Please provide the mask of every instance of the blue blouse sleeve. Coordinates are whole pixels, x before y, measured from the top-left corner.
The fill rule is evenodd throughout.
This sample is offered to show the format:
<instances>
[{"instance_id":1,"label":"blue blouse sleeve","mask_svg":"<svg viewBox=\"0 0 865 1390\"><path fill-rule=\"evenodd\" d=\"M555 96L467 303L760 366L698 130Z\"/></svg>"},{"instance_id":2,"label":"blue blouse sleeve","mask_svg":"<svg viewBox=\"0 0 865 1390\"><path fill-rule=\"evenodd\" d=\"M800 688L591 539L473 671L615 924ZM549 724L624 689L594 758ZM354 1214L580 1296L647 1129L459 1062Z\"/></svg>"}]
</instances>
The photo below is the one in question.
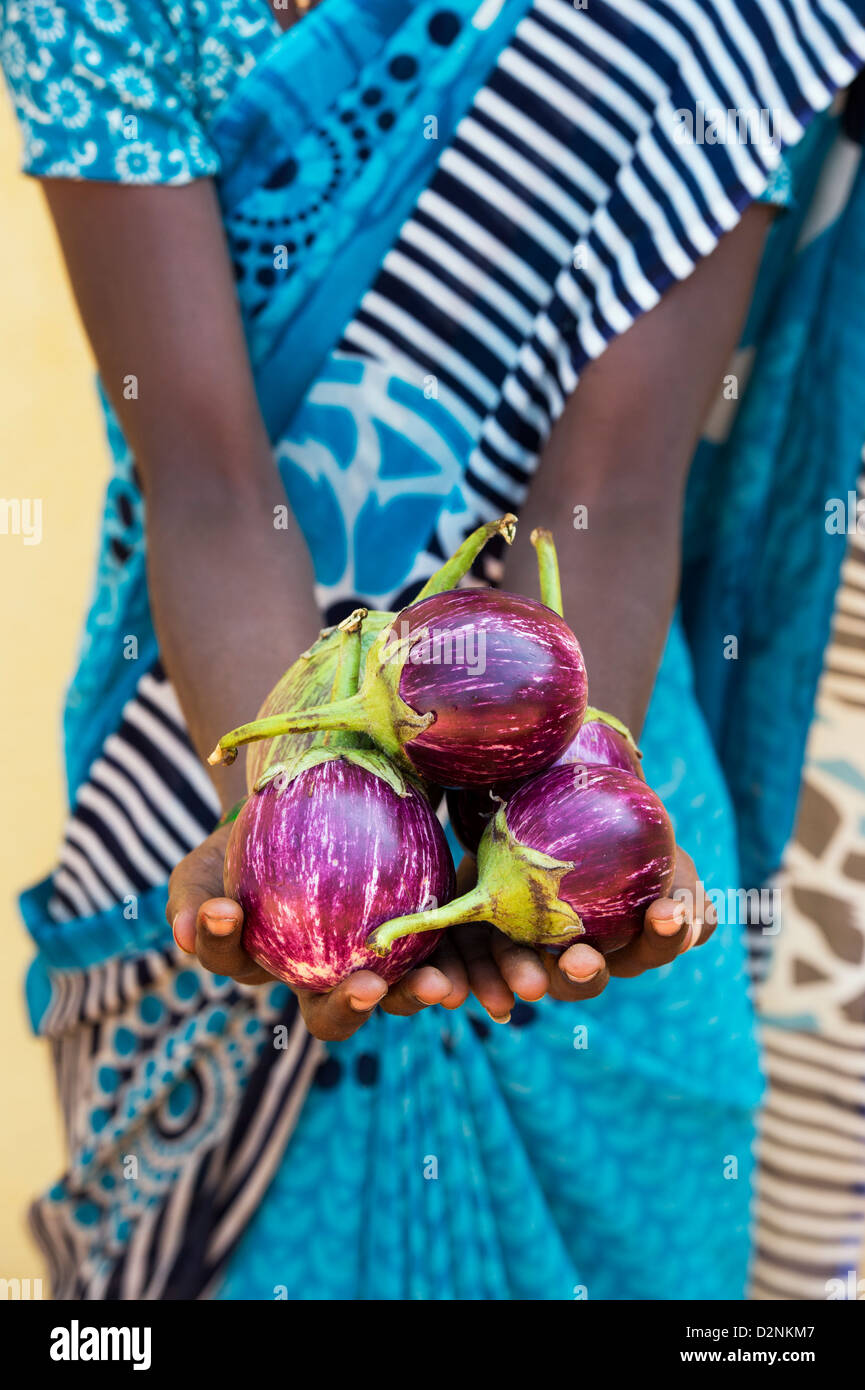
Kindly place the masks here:
<instances>
[{"instance_id":1,"label":"blue blouse sleeve","mask_svg":"<svg viewBox=\"0 0 865 1390\"><path fill-rule=\"evenodd\" d=\"M185 3L163 3L157 0L11 0L0 0L0 58L23 134L23 170L35 176L108 181L126 184L181 184L218 172L218 158L196 113L195 80L197 53Z\"/></svg>"}]
</instances>

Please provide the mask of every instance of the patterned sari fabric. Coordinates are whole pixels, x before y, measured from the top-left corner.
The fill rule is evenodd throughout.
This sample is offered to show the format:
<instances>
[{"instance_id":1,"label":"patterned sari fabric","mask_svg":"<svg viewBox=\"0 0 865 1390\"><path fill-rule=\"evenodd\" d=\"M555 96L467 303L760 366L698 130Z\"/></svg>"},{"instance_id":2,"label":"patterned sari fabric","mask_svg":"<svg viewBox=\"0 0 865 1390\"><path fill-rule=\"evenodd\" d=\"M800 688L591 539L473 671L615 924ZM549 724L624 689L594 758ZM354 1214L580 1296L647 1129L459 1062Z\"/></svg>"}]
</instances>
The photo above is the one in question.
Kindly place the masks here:
<instances>
[{"instance_id":1,"label":"patterned sari fabric","mask_svg":"<svg viewBox=\"0 0 865 1390\"><path fill-rule=\"evenodd\" d=\"M858 384L865 367L861 318L849 308L865 297L865 182L862 161L864 83L860 77L840 115L814 124L796 153L793 203L773 229L745 332L725 380L739 384L715 409L692 468L685 527L684 607L700 699L736 805L743 882L754 887L749 942L768 1088L761 1112L752 1297L764 1299L856 1298L863 1253L865 1158L863 1039L862 792L862 524L856 489L865 425L865 402ZM813 635L825 630L832 614L832 637L825 654ZM732 633L738 641L738 660L723 659ZM799 788L799 757L808 735L808 759ZM799 803L798 827L788 850L792 811ZM812 692L820 676L816 713Z\"/></svg>"},{"instance_id":2,"label":"patterned sari fabric","mask_svg":"<svg viewBox=\"0 0 865 1390\"><path fill-rule=\"evenodd\" d=\"M251 991L208 976L175 953L162 915L168 867L212 825L216 807L159 658L146 595L144 522L132 459L108 410L114 462L94 606L65 714L72 813L57 873L25 897L24 909L39 950L29 981L33 1019L55 1048L72 1154L67 1173L33 1210L60 1297L333 1297L740 1298L745 1282L752 1118L760 1090L740 928L724 921L711 947L639 980L616 982L590 1009L522 1008L495 1034L471 1007L446 1023L434 1010L411 1021L381 1017L327 1054L307 1037L285 990ZM547 436L586 364L711 250L781 167L781 145L793 148L865 61L863 5L832 3L596 0L586 13L561 0L452 0L447 4L328 0L273 46L215 110L208 129L259 396L287 492L312 549L321 606L331 621L359 603L392 608L407 598L478 521L520 506ZM727 893L739 885L735 819L723 777L725 719L701 713L682 626L674 624L645 731L646 767L711 888ZM775 114L776 141L683 141L679 114L700 107ZM738 490L739 525L757 521L775 483L762 461L752 491ZM810 637L812 695L828 616ZM832 587L832 557L817 557L823 590ZM835 456L839 479L849 464L846 434Z\"/></svg>"},{"instance_id":3,"label":"patterned sari fabric","mask_svg":"<svg viewBox=\"0 0 865 1390\"><path fill-rule=\"evenodd\" d=\"M753 1296L762 1299L862 1298L862 1257L865 1250L865 914L863 907L865 864L865 522L849 541L808 751L796 831L784 865L782 926L759 1000L764 1021L763 1046L769 1086L759 1125L758 1248L753 1274ZM843 499L848 527L865 514L865 476L861 476L856 504Z\"/></svg>"}]
</instances>

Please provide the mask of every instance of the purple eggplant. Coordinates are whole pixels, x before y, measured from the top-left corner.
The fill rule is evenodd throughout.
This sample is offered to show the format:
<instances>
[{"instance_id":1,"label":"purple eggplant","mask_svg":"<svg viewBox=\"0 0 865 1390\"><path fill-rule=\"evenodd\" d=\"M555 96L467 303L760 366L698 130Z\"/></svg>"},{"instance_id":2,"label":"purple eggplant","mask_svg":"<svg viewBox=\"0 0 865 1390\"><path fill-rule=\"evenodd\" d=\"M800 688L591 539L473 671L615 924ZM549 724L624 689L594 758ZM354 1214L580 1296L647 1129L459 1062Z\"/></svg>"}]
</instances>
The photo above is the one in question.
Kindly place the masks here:
<instances>
[{"instance_id":1,"label":"purple eggplant","mask_svg":"<svg viewBox=\"0 0 865 1390\"><path fill-rule=\"evenodd\" d=\"M451 590L420 599L402 612L371 648L359 692L348 699L243 725L221 739L210 762L230 761L241 743L312 730L347 730L368 735L375 745L406 770L446 786L487 786L494 778L520 779L549 766L568 747L581 724L587 704L587 678L579 642L562 618L538 601L495 590Z\"/></svg>"},{"instance_id":2,"label":"purple eggplant","mask_svg":"<svg viewBox=\"0 0 865 1390\"><path fill-rule=\"evenodd\" d=\"M400 670L399 695L420 716L433 716L428 726L406 746L407 756L420 774L449 787L488 783L491 768L504 768L517 779L549 765L577 731L586 708L587 682L580 645L565 623L536 601L500 591L449 592L429 599L407 611L408 659Z\"/></svg>"},{"instance_id":3,"label":"purple eggplant","mask_svg":"<svg viewBox=\"0 0 865 1390\"><path fill-rule=\"evenodd\" d=\"M396 904L409 911L447 901L454 889L453 866L443 831L419 783L405 775L355 733L340 731L316 734L313 747L301 739L287 741L285 762L271 763L255 783L230 833L224 868L225 892L241 904L245 916L243 943L248 953L271 973L297 987L326 992L355 970L373 967L391 984L432 951L436 940L405 939L405 948L382 966L366 945L369 928L385 919ZM330 691L332 701L344 700L357 692L367 611L359 608L339 625Z\"/></svg>"},{"instance_id":4,"label":"purple eggplant","mask_svg":"<svg viewBox=\"0 0 865 1390\"><path fill-rule=\"evenodd\" d=\"M431 953L440 933L405 935L383 961L365 944L372 929L390 917L448 901L454 890L453 864L443 831L424 794L375 752L312 749L289 772L276 768L248 799L233 827L227 848L224 879L226 893L240 903L246 917L242 941L247 952L268 971L293 986L324 992L358 969L373 969L391 985Z\"/></svg>"},{"instance_id":5,"label":"purple eggplant","mask_svg":"<svg viewBox=\"0 0 865 1390\"><path fill-rule=\"evenodd\" d=\"M616 718L602 711L592 708L587 711L583 724L572 743L555 765L568 765L577 764L613 767L631 773L644 781L645 777L641 764L642 756L628 728Z\"/></svg>"},{"instance_id":6,"label":"purple eggplant","mask_svg":"<svg viewBox=\"0 0 865 1390\"><path fill-rule=\"evenodd\" d=\"M627 727L614 717L589 706L579 730L570 744L552 766L579 764L617 767L645 780L641 765L641 755ZM459 842L470 853L475 855L487 824L495 814L500 800L509 801L522 782L508 782L481 789L473 788L447 791L447 803L450 821Z\"/></svg>"},{"instance_id":7,"label":"purple eggplant","mask_svg":"<svg viewBox=\"0 0 865 1390\"><path fill-rule=\"evenodd\" d=\"M369 943L384 955L406 934L486 920L517 942L557 949L583 940L606 954L622 947L640 931L647 906L670 890L675 868L675 836L663 804L645 782L619 768L575 766L556 767L526 782L496 814L483 833L478 852L478 880L476 888L440 908L398 918L378 928Z\"/></svg>"},{"instance_id":8,"label":"purple eggplant","mask_svg":"<svg viewBox=\"0 0 865 1390\"><path fill-rule=\"evenodd\" d=\"M256 724L273 720L291 710L319 705L329 699L336 672L340 642L341 625L322 631L318 640L293 663L266 698L256 717ZM491 539L498 536L511 545L515 532L516 518L509 514L500 519L483 525L470 534L454 554L432 575L418 595L418 599L452 588L467 574L476 557ZM317 728L299 732L282 733L272 737L263 736L249 744L246 763L247 785L250 790L270 767L293 757L300 751L320 743L321 737ZM363 610L362 647L362 657L366 657L375 640L397 618L395 613ZM440 797L440 789L428 785L426 790L434 802ZM234 761L230 753L210 759L215 762Z\"/></svg>"}]
</instances>

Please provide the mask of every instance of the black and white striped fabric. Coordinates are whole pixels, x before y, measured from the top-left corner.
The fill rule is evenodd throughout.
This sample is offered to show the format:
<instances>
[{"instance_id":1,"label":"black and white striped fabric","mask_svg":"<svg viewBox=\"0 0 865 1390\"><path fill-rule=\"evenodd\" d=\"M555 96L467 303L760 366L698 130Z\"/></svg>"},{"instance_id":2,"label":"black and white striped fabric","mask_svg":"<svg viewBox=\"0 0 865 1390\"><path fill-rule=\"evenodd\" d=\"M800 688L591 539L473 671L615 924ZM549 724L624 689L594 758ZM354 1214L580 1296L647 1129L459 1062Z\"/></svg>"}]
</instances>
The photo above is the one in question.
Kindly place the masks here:
<instances>
[{"instance_id":1,"label":"black and white striped fabric","mask_svg":"<svg viewBox=\"0 0 865 1390\"><path fill-rule=\"evenodd\" d=\"M466 472L462 491L480 519L488 520L521 503L545 441L584 367L717 244L778 165L781 150L772 143L699 144L681 138L682 111L771 112L779 143L795 145L812 113L827 108L836 90L851 83L864 59L862 15L841 3L643 3L639 0L595 0L583 10L560 0L537 0L479 94L344 336L343 349L389 363L416 378L436 377L441 400L478 440ZM443 516L431 560L455 548L455 521Z\"/></svg>"},{"instance_id":2,"label":"black and white striped fabric","mask_svg":"<svg viewBox=\"0 0 865 1390\"><path fill-rule=\"evenodd\" d=\"M583 10L563 0L536 0L463 119L428 185L343 334L340 350L418 379L429 373L437 379L440 400L476 441L462 485L470 515L443 516L410 577L415 588L479 521L519 508L548 435L585 366L714 248L766 182L781 157L778 146L752 143L701 144L681 139L678 112L699 107L773 113L780 141L795 144L813 113L822 110L865 62L862 7L839 0L696 0L594 0ZM118 1233L94 1254L47 1199L38 1205L33 1220L53 1256L60 1297L203 1296L213 1285L288 1138L317 1054L297 1041L290 1062L263 1060L247 1091L222 1104L222 1120L197 1143L193 1162L164 1167L166 1195L126 1242ZM144 676L78 794L53 883L52 914L59 925L163 884L171 865L208 833L217 807L166 676L156 667ZM45 1027L56 1040L71 1130L85 1105L80 1054L96 1047L83 1025L97 1024L87 1002L108 993L111 1020L130 1003L117 997L117 967L106 965ZM381 607L381 595L331 594L330 619L363 601ZM133 970L178 971L185 963L158 952ZM203 1096L207 1092L207 1053L202 1052L195 1072ZM70 1191L88 1193L86 1174L72 1173ZM269 1114L260 1145L242 1138L261 1126ZM208 985L189 1012L208 1009Z\"/></svg>"},{"instance_id":3,"label":"black and white striped fabric","mask_svg":"<svg viewBox=\"0 0 865 1390\"><path fill-rule=\"evenodd\" d=\"M166 880L173 867L211 831L219 815L219 800L189 737L177 698L159 663L140 680L134 697L125 705L119 728L108 738L77 798L75 811L67 827L58 867L54 873L50 912L58 922L92 915Z\"/></svg>"}]
</instances>

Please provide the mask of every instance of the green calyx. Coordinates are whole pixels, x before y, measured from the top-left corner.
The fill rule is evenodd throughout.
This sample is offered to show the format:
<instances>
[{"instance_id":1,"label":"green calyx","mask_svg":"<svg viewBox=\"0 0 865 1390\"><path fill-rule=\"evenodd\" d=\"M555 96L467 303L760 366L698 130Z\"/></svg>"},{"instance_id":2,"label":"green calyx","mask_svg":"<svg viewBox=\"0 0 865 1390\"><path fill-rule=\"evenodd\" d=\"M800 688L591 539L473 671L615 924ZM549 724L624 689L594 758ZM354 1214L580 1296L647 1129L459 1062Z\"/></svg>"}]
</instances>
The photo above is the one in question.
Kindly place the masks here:
<instances>
[{"instance_id":1,"label":"green calyx","mask_svg":"<svg viewBox=\"0 0 865 1390\"><path fill-rule=\"evenodd\" d=\"M343 633L334 627L326 630L306 652L301 654L283 674L254 716L256 721L278 714L286 710L305 709L331 699L343 642ZM250 742L246 749L247 782L249 790L271 764L291 760L300 749L317 745L324 738L316 730L303 734ZM371 611L363 621L361 633L361 669L368 652L379 633L394 620L395 614Z\"/></svg>"},{"instance_id":2,"label":"green calyx","mask_svg":"<svg viewBox=\"0 0 865 1390\"><path fill-rule=\"evenodd\" d=\"M322 652L329 645L337 631L336 626L330 626L320 630L318 637L309 648L302 652L297 659L300 661L308 661L312 660Z\"/></svg>"},{"instance_id":3,"label":"green calyx","mask_svg":"<svg viewBox=\"0 0 865 1390\"><path fill-rule=\"evenodd\" d=\"M585 932L578 914L559 896L560 881L574 866L573 862L559 860L519 843L509 830L503 803L485 831L478 852L478 884L466 894L443 906L393 919L381 925L370 937L367 944L379 955L385 955L394 942L409 934L467 923L487 921L515 941L536 946L569 944Z\"/></svg>"},{"instance_id":4,"label":"green calyx","mask_svg":"<svg viewBox=\"0 0 865 1390\"><path fill-rule=\"evenodd\" d=\"M278 763L269 768L255 784L253 792L258 793L277 780L282 788L308 770L327 762L342 760L364 769L387 783L396 794L403 798L419 785L414 780L404 775L387 757L373 750L316 747L303 751L294 761Z\"/></svg>"},{"instance_id":5,"label":"green calyx","mask_svg":"<svg viewBox=\"0 0 865 1390\"><path fill-rule=\"evenodd\" d=\"M381 631L369 651L360 688L350 694L337 679L330 703L273 715L240 726L223 736L207 761L212 765L233 763L239 746L259 740L279 738L287 734L317 731L343 735L366 735L374 744L408 771L411 765L402 750L404 746L434 723L435 713L420 714L404 701L399 692L400 676L411 647L428 635L423 631L398 640L392 638L398 615ZM517 519L510 514L477 528L426 584L414 602L454 588L468 571L477 555L495 535L512 543ZM305 656L313 656L332 636L332 630L326 630ZM354 613L340 627L341 632L357 617Z\"/></svg>"},{"instance_id":6,"label":"green calyx","mask_svg":"<svg viewBox=\"0 0 865 1390\"><path fill-rule=\"evenodd\" d=\"M328 728L314 745L270 766L255 783L253 791L257 793L276 781L283 787L306 771L324 763L341 759L363 768L387 783L399 797L409 795L409 780L386 756L370 747L365 736L338 723ZM337 665L331 691L331 704L322 708L332 711L336 706L348 704L357 698L361 656L362 626L369 613L362 608L354 611L338 625L339 641Z\"/></svg>"},{"instance_id":7,"label":"green calyx","mask_svg":"<svg viewBox=\"0 0 865 1390\"><path fill-rule=\"evenodd\" d=\"M592 722L600 722L612 728L623 736L638 757L642 759L642 754L629 728L623 722L613 715L594 707L587 706L582 725Z\"/></svg>"}]
</instances>

